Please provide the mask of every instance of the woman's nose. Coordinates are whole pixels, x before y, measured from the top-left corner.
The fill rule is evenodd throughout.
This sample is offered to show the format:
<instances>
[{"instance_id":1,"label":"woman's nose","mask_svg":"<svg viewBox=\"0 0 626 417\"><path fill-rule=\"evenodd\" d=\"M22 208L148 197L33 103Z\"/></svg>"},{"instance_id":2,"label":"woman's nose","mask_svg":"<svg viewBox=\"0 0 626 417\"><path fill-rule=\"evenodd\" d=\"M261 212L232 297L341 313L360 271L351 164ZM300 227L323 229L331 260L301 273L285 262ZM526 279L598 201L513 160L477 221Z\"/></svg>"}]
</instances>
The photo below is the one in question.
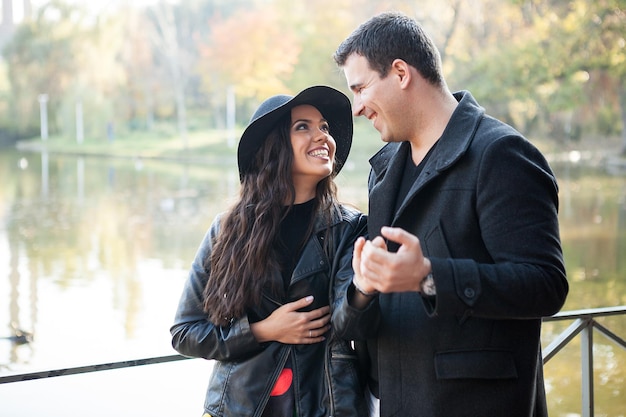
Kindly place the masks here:
<instances>
[{"instance_id":1,"label":"woman's nose","mask_svg":"<svg viewBox=\"0 0 626 417\"><path fill-rule=\"evenodd\" d=\"M314 139L316 141L326 141L328 138L328 133L320 128L319 130L318 128Z\"/></svg>"}]
</instances>

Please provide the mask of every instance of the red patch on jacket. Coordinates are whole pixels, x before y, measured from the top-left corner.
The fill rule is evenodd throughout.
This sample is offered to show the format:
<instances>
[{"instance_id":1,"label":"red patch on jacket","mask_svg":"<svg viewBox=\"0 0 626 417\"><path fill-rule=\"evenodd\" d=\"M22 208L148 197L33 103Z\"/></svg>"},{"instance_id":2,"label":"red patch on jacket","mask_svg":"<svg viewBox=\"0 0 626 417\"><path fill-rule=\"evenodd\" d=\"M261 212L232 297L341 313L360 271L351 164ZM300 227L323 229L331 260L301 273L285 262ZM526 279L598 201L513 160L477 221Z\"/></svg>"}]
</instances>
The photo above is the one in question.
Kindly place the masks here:
<instances>
[{"instance_id":1,"label":"red patch on jacket","mask_svg":"<svg viewBox=\"0 0 626 417\"><path fill-rule=\"evenodd\" d=\"M291 369L285 368L281 372L271 392L270 396L278 396L282 395L287 392L292 383L293 374Z\"/></svg>"}]
</instances>

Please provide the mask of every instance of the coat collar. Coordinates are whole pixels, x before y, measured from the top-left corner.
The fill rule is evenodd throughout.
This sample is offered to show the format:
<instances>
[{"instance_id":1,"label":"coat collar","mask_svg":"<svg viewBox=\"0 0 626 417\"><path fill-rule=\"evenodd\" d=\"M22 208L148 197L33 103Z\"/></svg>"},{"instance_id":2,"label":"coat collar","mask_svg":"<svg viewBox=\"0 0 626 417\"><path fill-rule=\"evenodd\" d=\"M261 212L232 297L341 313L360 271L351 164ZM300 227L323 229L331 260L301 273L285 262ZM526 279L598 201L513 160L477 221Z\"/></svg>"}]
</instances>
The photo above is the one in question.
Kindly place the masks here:
<instances>
[{"instance_id":1,"label":"coat collar","mask_svg":"<svg viewBox=\"0 0 626 417\"><path fill-rule=\"evenodd\" d=\"M453 94L459 103L439 140L439 144L434 150L416 181L412 186L398 211L394 214L394 203L400 185L406 159L410 150L410 144L406 142L389 143L370 159L371 166L368 228L370 239L379 235L381 226L392 225L402 213L409 203L424 186L450 167L463 156L470 145L476 130L484 114L484 110L468 91L461 91Z\"/></svg>"}]
</instances>

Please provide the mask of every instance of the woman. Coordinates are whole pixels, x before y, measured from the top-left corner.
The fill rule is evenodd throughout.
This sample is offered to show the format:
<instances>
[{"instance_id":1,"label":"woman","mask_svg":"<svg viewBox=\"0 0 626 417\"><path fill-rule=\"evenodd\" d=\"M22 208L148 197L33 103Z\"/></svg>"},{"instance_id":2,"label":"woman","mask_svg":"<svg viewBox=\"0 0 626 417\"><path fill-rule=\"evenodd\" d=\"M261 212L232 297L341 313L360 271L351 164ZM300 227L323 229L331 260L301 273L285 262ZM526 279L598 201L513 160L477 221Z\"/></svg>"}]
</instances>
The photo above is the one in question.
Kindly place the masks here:
<instances>
[{"instance_id":1,"label":"woman","mask_svg":"<svg viewBox=\"0 0 626 417\"><path fill-rule=\"evenodd\" d=\"M352 277L351 259L353 243L365 230L365 216L338 203L333 179L346 161L352 143L352 118L350 100L339 91L325 86L315 86L304 90L294 97L282 95L269 98L257 109L239 142L238 163L241 184L240 197L229 212L218 216L211 226L199 248L182 295L171 331L173 347L183 355L216 360L204 404L205 416L270 416L274 417L337 416L367 416L357 372L356 356L349 343L336 337L329 323L336 287L348 285Z\"/></svg>"}]
</instances>

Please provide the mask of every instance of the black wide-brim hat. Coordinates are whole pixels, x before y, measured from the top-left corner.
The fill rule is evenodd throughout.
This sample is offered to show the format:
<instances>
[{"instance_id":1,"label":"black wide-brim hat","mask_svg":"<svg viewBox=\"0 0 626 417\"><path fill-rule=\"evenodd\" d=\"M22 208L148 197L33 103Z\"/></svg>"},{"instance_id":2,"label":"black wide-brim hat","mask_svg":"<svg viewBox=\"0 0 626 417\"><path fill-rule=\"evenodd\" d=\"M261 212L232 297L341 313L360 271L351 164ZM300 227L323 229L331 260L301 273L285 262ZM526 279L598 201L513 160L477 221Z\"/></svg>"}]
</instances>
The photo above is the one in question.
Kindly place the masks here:
<instances>
[{"instance_id":1,"label":"black wide-brim hat","mask_svg":"<svg viewBox=\"0 0 626 417\"><path fill-rule=\"evenodd\" d=\"M329 124L330 134L336 142L335 165L335 174L341 170L349 154L352 142L353 128L351 105L347 96L338 90L327 86L313 86L303 90L295 96L283 95L272 96L263 102L254 113L248 125L241 136L238 147L238 165L240 178L250 170L256 154L278 121L295 106L306 104L316 107Z\"/></svg>"}]
</instances>

